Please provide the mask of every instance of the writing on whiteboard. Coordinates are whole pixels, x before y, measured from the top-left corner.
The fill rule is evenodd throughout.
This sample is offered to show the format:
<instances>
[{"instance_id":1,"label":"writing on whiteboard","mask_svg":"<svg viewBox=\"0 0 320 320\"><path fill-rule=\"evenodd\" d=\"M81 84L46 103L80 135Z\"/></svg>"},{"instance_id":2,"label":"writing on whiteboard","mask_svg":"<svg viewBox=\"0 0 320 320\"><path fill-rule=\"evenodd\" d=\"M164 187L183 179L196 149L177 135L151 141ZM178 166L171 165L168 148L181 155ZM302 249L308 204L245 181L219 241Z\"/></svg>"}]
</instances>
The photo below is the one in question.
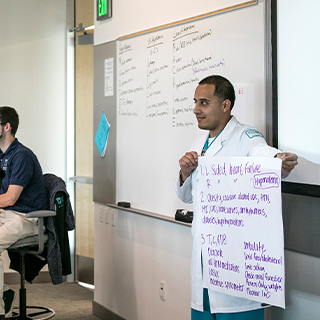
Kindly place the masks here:
<instances>
[{"instance_id":1,"label":"writing on whiteboard","mask_svg":"<svg viewBox=\"0 0 320 320\"><path fill-rule=\"evenodd\" d=\"M133 120L139 117L153 121L152 119L167 119L171 123L171 127L179 130L197 126L193 111L194 107L192 98L194 89L203 76L214 69L224 68L226 64L225 58L211 53L202 53L201 47L208 47L213 34L212 29L197 27L195 23L161 32L151 34L143 40L142 44L138 47L135 40L127 40L119 43L118 50L118 98L118 116ZM200 50L195 50L196 54L190 57L190 47L198 46Z\"/></svg>"}]
</instances>

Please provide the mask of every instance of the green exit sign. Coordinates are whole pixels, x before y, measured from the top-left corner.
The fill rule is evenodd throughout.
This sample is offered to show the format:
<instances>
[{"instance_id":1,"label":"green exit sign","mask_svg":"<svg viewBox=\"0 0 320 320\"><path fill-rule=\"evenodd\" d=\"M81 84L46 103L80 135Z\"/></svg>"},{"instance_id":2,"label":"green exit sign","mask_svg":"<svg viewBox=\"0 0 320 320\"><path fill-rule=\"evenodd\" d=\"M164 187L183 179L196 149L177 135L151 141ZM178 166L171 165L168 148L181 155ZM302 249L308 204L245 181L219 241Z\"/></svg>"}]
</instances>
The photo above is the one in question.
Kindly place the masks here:
<instances>
[{"instance_id":1,"label":"green exit sign","mask_svg":"<svg viewBox=\"0 0 320 320\"><path fill-rule=\"evenodd\" d=\"M104 20L112 17L111 10L111 0L97 0L97 20Z\"/></svg>"}]
</instances>

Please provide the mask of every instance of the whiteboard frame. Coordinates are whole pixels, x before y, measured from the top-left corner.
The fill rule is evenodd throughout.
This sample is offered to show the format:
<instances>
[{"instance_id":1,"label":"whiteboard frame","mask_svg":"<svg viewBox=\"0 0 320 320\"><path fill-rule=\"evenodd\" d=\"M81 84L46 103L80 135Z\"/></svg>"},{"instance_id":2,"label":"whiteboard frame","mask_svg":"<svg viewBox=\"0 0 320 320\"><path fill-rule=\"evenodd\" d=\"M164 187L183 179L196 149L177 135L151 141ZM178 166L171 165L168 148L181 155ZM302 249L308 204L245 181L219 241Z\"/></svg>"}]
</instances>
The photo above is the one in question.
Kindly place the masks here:
<instances>
[{"instance_id":1,"label":"whiteboard frame","mask_svg":"<svg viewBox=\"0 0 320 320\"><path fill-rule=\"evenodd\" d=\"M279 143L278 128L278 68L278 56L277 52L278 48L277 29L278 24L277 23L278 14L277 9L277 0L271 0L271 31L272 35L271 39L272 53L272 97L273 131L273 146L277 148ZM315 184L302 183L282 181L282 192L284 193L301 195L313 197L320 197L320 186Z\"/></svg>"},{"instance_id":2,"label":"whiteboard frame","mask_svg":"<svg viewBox=\"0 0 320 320\"><path fill-rule=\"evenodd\" d=\"M242 3L232 6L224 8L210 12L199 15L186 19L181 20L163 25L152 28L138 32L127 35L121 37L120 36L118 40L123 40L137 36L151 32L157 31L162 29L167 28L181 24L188 23L197 20L220 14L240 9L250 6L258 4L259 0L252 0L248 1L245 1Z\"/></svg>"}]
</instances>

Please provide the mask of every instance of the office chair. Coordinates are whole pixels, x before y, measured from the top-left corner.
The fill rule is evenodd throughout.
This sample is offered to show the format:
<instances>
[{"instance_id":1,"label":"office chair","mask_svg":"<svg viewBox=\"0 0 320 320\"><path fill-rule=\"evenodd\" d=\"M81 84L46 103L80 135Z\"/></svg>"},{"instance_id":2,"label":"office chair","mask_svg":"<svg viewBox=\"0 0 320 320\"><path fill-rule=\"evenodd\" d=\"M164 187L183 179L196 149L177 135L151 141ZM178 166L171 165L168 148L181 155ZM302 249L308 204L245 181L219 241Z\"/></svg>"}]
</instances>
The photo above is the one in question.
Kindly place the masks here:
<instances>
[{"instance_id":1,"label":"office chair","mask_svg":"<svg viewBox=\"0 0 320 320\"><path fill-rule=\"evenodd\" d=\"M31 319L44 320L52 318L55 314L54 310L46 307L30 306L26 306L26 297L25 280L31 282L45 264L49 262L49 270L53 284L57 284L62 282L62 276L71 273L70 258L70 251L67 230L72 230L74 227L74 218L71 206L69 200L69 196L66 190L64 181L60 178L52 174L45 174L44 179L50 210L33 211L25 215L29 218L38 218L38 235L27 237L19 240L7 249L11 260L10 268L20 272L20 278L21 284L19 292L19 307L14 308L12 317L5 319ZM62 260L61 271L59 268L53 271L50 268L50 262L46 252L47 245L50 245L50 238L56 240ZM19 255L20 265L16 264L12 259L16 260ZM52 228L56 229L57 235L52 236ZM71 215L67 216L68 209L71 210ZM34 260L38 262L34 268ZM19 314L15 311L19 308ZM38 257L31 261L33 257ZM58 277L56 273L58 270Z\"/></svg>"}]
</instances>

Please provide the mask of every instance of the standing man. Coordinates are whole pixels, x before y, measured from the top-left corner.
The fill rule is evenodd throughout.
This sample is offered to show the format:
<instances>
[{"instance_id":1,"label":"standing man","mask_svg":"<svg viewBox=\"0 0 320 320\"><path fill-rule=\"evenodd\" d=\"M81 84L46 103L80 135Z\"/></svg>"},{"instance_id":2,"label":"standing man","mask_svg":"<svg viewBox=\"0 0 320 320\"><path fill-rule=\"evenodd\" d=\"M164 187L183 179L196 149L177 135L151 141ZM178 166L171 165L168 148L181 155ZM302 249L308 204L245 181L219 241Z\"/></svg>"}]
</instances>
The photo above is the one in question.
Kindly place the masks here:
<instances>
[{"instance_id":1,"label":"standing man","mask_svg":"<svg viewBox=\"0 0 320 320\"><path fill-rule=\"evenodd\" d=\"M15 109L3 105L0 109L0 166L5 175L2 181L0 192L0 254L16 241L27 236L38 234L37 219L29 219L25 217L26 213L37 210L42 210L47 208L47 203L42 171L41 167L34 153L18 141L15 136L19 123L19 117ZM3 291L4 283L4 277L3 262L0 256L0 320L5 319L5 315L11 308L14 294L12 290Z\"/></svg>"},{"instance_id":2,"label":"standing man","mask_svg":"<svg viewBox=\"0 0 320 320\"><path fill-rule=\"evenodd\" d=\"M297 163L297 155L290 153L282 153L278 150L267 145L261 133L256 128L239 123L231 113L235 100L235 92L232 84L225 77L214 75L201 80L195 91L194 98L195 105L194 112L198 122L198 127L209 131L208 136L197 139L193 144L190 151L185 154L179 161L180 167L180 174L176 186L176 193L181 200L186 203L191 203L196 201L197 188L196 171L198 164L198 156L250 156L277 157L282 159L282 177L287 176ZM192 229L193 238L192 271L191 289L192 299L191 320L264 320L264 312L261 303L243 298L235 297L208 289L207 284L203 282L202 273L202 256L201 249L200 218L195 205Z\"/></svg>"}]
</instances>

